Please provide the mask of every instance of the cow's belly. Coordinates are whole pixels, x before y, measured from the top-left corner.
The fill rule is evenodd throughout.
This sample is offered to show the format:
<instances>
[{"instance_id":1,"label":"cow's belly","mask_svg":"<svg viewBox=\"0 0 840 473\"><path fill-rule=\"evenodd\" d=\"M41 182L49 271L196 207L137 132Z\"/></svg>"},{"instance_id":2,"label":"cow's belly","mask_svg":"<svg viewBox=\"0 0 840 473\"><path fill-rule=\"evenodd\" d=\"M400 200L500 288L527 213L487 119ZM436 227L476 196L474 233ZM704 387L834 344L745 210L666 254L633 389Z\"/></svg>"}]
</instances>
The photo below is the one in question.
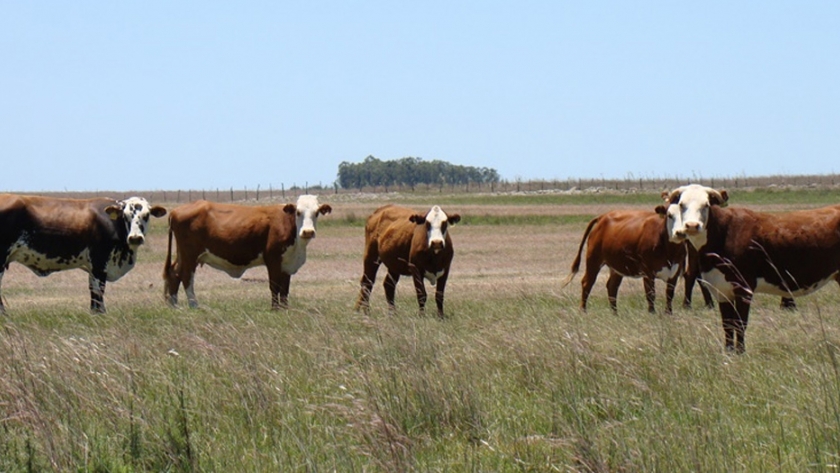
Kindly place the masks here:
<instances>
[{"instance_id":1,"label":"cow's belly","mask_svg":"<svg viewBox=\"0 0 840 473\"><path fill-rule=\"evenodd\" d=\"M667 281L678 275L680 268L679 264L674 264L672 265L663 267L654 273L654 277L663 281ZM645 276L644 273L636 271L628 271L627 268L622 268L618 269L612 266L609 266L610 270L626 278L641 278Z\"/></svg>"},{"instance_id":2,"label":"cow's belly","mask_svg":"<svg viewBox=\"0 0 840 473\"><path fill-rule=\"evenodd\" d=\"M835 272L825 278L814 283L806 287L791 291L784 288L768 282L763 278L758 278L754 292L775 295L782 297L797 297L810 294L816 291L837 277L838 272ZM716 269L702 273L703 284L704 283L714 289L712 292L719 302L724 301L731 301L734 297L734 284L726 280L722 272Z\"/></svg>"},{"instance_id":3,"label":"cow's belly","mask_svg":"<svg viewBox=\"0 0 840 473\"><path fill-rule=\"evenodd\" d=\"M7 262L17 262L28 268L39 276L46 276L54 272L72 269L80 268L90 273L91 269L89 250L86 249L77 255L55 257L36 251L26 245L16 244L10 248L10 253Z\"/></svg>"},{"instance_id":4,"label":"cow's belly","mask_svg":"<svg viewBox=\"0 0 840 473\"><path fill-rule=\"evenodd\" d=\"M828 283L836 278L838 272L835 272L825 278L805 287L790 291L782 287L772 284L762 278L758 278L757 283L756 292L764 293L786 297L797 297L810 294L818 290Z\"/></svg>"},{"instance_id":5,"label":"cow's belly","mask_svg":"<svg viewBox=\"0 0 840 473\"><path fill-rule=\"evenodd\" d=\"M197 259L198 263L203 265L205 264L211 267L222 271L235 278L240 278L244 273L248 269L265 264L263 254L259 253L255 259L243 265L234 264L223 258L213 254L208 251L204 251Z\"/></svg>"},{"instance_id":6,"label":"cow's belly","mask_svg":"<svg viewBox=\"0 0 840 473\"><path fill-rule=\"evenodd\" d=\"M701 276L702 276L701 284L705 284L718 302L728 302L734 300L734 285L726 280L725 275L719 270L713 269L707 272L702 272Z\"/></svg>"}]
</instances>

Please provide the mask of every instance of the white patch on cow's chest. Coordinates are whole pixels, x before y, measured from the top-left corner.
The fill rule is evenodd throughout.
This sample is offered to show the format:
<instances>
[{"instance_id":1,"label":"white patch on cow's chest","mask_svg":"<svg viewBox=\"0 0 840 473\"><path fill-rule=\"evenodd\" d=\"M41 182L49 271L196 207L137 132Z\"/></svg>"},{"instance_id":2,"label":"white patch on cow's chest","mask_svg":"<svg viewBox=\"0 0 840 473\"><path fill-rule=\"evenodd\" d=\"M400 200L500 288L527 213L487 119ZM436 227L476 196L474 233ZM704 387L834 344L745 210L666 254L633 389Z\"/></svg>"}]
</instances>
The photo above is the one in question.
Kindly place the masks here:
<instances>
[{"instance_id":1,"label":"white patch on cow's chest","mask_svg":"<svg viewBox=\"0 0 840 473\"><path fill-rule=\"evenodd\" d=\"M116 249L113 249L106 266L106 280L112 282L119 279L130 271L135 266L136 260L136 251L132 251L128 250L124 253Z\"/></svg>"},{"instance_id":2,"label":"white patch on cow's chest","mask_svg":"<svg viewBox=\"0 0 840 473\"><path fill-rule=\"evenodd\" d=\"M215 255L206 250L205 252L201 253L197 259L199 264L205 264L211 267L222 271L234 278L240 278L244 273L248 269L265 264L263 254L259 253L255 259L245 265L236 265L221 257Z\"/></svg>"},{"instance_id":3,"label":"white patch on cow's chest","mask_svg":"<svg viewBox=\"0 0 840 473\"><path fill-rule=\"evenodd\" d=\"M428 280L432 286L435 286L438 279L444 275L445 271L446 270L442 270L435 273L428 272L428 271L424 273L424 278Z\"/></svg>"},{"instance_id":4,"label":"white patch on cow's chest","mask_svg":"<svg viewBox=\"0 0 840 473\"><path fill-rule=\"evenodd\" d=\"M797 297L809 294L816 291L832 280L837 276L837 272L830 274L829 276L810 286L793 291L789 291L786 289L769 283L763 278L758 278L757 281L756 292L764 293L786 297Z\"/></svg>"},{"instance_id":5,"label":"white patch on cow's chest","mask_svg":"<svg viewBox=\"0 0 840 473\"><path fill-rule=\"evenodd\" d=\"M702 283L707 285L711 290L712 294L719 302L730 301L734 300L734 285L726 280L724 275L719 269L712 269L711 271L702 273Z\"/></svg>"},{"instance_id":6,"label":"white patch on cow's chest","mask_svg":"<svg viewBox=\"0 0 840 473\"><path fill-rule=\"evenodd\" d=\"M675 277L678 273L680 268L680 264L673 264L670 266L666 266L661 269L657 272L655 276L660 280L667 281Z\"/></svg>"},{"instance_id":7,"label":"white patch on cow's chest","mask_svg":"<svg viewBox=\"0 0 840 473\"><path fill-rule=\"evenodd\" d=\"M17 262L28 268L39 276L46 276L54 272L78 268L90 272L91 268L90 263L89 252L86 248L81 254L69 257L50 257L31 248L24 242L20 240L11 246L9 255L7 262Z\"/></svg>"},{"instance_id":8,"label":"white patch on cow's chest","mask_svg":"<svg viewBox=\"0 0 840 473\"><path fill-rule=\"evenodd\" d=\"M306 260L306 244L302 239L298 238L296 244L287 248L283 255L281 269L285 273L291 275L295 274L304 264Z\"/></svg>"}]
</instances>

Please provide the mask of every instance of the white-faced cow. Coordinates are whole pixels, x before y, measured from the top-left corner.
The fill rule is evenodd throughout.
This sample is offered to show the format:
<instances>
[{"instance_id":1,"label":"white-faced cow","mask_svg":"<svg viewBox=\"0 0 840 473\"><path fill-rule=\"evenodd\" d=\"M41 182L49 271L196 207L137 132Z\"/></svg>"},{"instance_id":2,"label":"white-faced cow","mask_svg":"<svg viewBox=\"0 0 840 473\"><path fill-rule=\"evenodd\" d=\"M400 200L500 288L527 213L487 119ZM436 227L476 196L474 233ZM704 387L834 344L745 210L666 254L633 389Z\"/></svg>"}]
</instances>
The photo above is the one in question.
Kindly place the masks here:
<instances>
[{"instance_id":1,"label":"white-faced cow","mask_svg":"<svg viewBox=\"0 0 840 473\"><path fill-rule=\"evenodd\" d=\"M719 303L727 350L742 353L745 349L744 338L754 292L783 296L782 306L793 306L793 298L813 292L832 280L840 281L840 205L781 214L762 213L742 208L723 208L729 197L726 192L694 184L677 188L669 193L668 226L672 241L688 241L698 250L700 272L704 284L708 284Z\"/></svg>"},{"instance_id":2,"label":"white-faced cow","mask_svg":"<svg viewBox=\"0 0 840 473\"><path fill-rule=\"evenodd\" d=\"M332 212L328 204L320 204L315 195L301 195L295 204L264 206L251 206L217 203L201 200L178 207L170 212L169 241L164 271L165 295L171 305L177 305L177 295L180 284L184 287L190 307L198 307L194 286L196 267L204 264L225 272L232 277L239 278L247 269L258 266L267 266L272 309L287 308L291 276L305 264L307 245L316 235L316 224L318 216ZM172 239L174 235L177 250L176 261L172 264Z\"/></svg>"},{"instance_id":3,"label":"white-faced cow","mask_svg":"<svg viewBox=\"0 0 840 473\"><path fill-rule=\"evenodd\" d=\"M685 275L685 306L690 308L692 291L697 275L696 271L686 272L687 250L685 242L671 243L669 239L664 216L666 208L660 205L655 212L636 210L616 210L605 213L591 220L584 233L576 256L572 264L570 273L563 283L563 287L569 284L579 269L584 245L586 245L586 269L581 281L582 289L580 308L585 311L588 298L602 267L607 266L610 271L607 288L610 306L615 312L619 287L624 277L642 278L649 312L654 313L655 287L654 278L666 281L666 313L671 313L676 282L681 275ZM704 290L704 297L710 304L711 296ZM696 264L690 267L696 269Z\"/></svg>"},{"instance_id":4,"label":"white-faced cow","mask_svg":"<svg viewBox=\"0 0 840 473\"><path fill-rule=\"evenodd\" d=\"M0 282L10 262L18 262L42 277L57 271L79 268L89 273L90 311L105 313L104 294L106 283L118 280L134 267L137 257L137 248L144 243L150 216L161 217L166 214L166 208L151 205L144 198L134 197L119 201L105 198L89 199L68 199L2 194L0 200ZM5 310L0 296L0 313Z\"/></svg>"},{"instance_id":5,"label":"white-faced cow","mask_svg":"<svg viewBox=\"0 0 840 473\"><path fill-rule=\"evenodd\" d=\"M449 225L461 221L458 214L447 215L439 206L434 206L425 214L417 213L410 209L392 205L386 205L376 210L367 220L365 230L364 272L361 281L361 289L356 307L368 312L370 295L380 264L385 264L388 273L384 281L386 299L391 313L395 311L395 289L401 275L410 275L413 279L420 311L424 312L427 296L424 279L436 287L435 300L439 317L444 318L444 293L454 253L454 248L449 233Z\"/></svg>"}]
</instances>

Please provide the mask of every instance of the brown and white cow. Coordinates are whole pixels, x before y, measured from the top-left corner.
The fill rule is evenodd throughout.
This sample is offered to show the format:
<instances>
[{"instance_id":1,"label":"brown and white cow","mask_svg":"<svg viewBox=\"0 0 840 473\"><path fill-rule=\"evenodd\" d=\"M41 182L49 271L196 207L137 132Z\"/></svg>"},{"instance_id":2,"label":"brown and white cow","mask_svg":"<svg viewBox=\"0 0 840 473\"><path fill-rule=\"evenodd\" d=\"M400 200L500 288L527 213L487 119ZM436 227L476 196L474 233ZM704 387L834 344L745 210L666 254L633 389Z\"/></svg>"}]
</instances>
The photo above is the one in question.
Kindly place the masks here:
<instances>
[{"instance_id":1,"label":"brown and white cow","mask_svg":"<svg viewBox=\"0 0 840 473\"><path fill-rule=\"evenodd\" d=\"M576 256L572 264L570 273L563 283L563 287L569 284L579 270L583 248L586 244L586 269L581 281L582 289L580 308L585 311L588 298L602 267L607 266L610 271L607 288L610 306L615 312L619 287L624 277L642 278L649 312L655 312L655 279L666 281L666 313L671 313L676 283L680 275L685 275L685 293L684 306L690 307L691 295L697 276L697 271L686 272L687 252L686 243L670 243L664 216L666 208L660 205L655 212L639 210L616 210L605 213L592 219L585 230ZM711 303L711 296L704 290L707 305Z\"/></svg>"},{"instance_id":2,"label":"brown and white cow","mask_svg":"<svg viewBox=\"0 0 840 473\"><path fill-rule=\"evenodd\" d=\"M169 241L164 271L165 295L172 306L177 305L177 295L180 284L184 286L190 308L198 307L194 283L197 266L205 264L225 272L232 277L239 278L247 269L258 266L267 266L272 309L287 308L291 276L305 264L307 245L316 235L316 224L318 216L330 213L332 209L328 204L320 204L315 195L301 195L295 204L263 206L248 206L210 202L201 200L178 207L170 212ZM177 250L176 261L172 264L172 239L174 235Z\"/></svg>"},{"instance_id":3,"label":"brown and white cow","mask_svg":"<svg viewBox=\"0 0 840 473\"><path fill-rule=\"evenodd\" d=\"M384 264L388 271L383 285L390 312L395 312L395 289L401 275L412 275L421 314L425 309L427 296L424 279L429 281L432 286L436 286L435 299L439 317L444 318L444 293L454 253L454 248L449 233L449 225L461 221L458 214L447 215L439 206L434 206L425 214L417 213L410 209L393 205L387 205L378 209L366 220L365 235L364 273L361 279L361 289L355 309L361 308L368 314L370 296L380 264Z\"/></svg>"},{"instance_id":4,"label":"brown and white cow","mask_svg":"<svg viewBox=\"0 0 840 473\"><path fill-rule=\"evenodd\" d=\"M106 283L118 280L134 267L137 259L137 248L144 244L150 216L161 217L166 214L166 208L151 205L144 198L134 197L119 201L105 198L89 199L62 199L45 197L2 194L0 198L0 282L10 262L18 262L40 276L46 276L54 272L77 268L89 273L90 311L105 313L104 294ZM0 295L0 313L5 310Z\"/></svg>"},{"instance_id":5,"label":"brown and white cow","mask_svg":"<svg viewBox=\"0 0 840 473\"><path fill-rule=\"evenodd\" d=\"M833 280L840 283L840 205L780 214L762 213L743 208L723 208L728 199L727 192L693 184L675 189L669 193L668 226L672 241L688 241L698 250L701 276L704 284L708 284L719 303L727 350L742 353L745 349L744 338L754 292L783 296L782 307L794 305L791 298L811 293Z\"/></svg>"}]
</instances>

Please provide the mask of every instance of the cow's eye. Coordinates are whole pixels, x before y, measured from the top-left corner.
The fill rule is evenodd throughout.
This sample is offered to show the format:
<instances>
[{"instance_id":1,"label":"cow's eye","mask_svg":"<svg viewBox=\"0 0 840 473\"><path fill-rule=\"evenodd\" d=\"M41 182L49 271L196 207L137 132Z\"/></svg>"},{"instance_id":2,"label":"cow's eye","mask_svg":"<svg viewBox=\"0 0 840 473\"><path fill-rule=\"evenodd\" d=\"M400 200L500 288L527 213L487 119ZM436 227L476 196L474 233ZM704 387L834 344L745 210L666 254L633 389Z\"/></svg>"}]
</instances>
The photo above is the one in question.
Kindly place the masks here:
<instances>
[{"instance_id":1,"label":"cow's eye","mask_svg":"<svg viewBox=\"0 0 840 473\"><path fill-rule=\"evenodd\" d=\"M687 208L686 204L684 203L680 203L679 206L680 204L680 209L681 211L685 211Z\"/></svg>"}]
</instances>

